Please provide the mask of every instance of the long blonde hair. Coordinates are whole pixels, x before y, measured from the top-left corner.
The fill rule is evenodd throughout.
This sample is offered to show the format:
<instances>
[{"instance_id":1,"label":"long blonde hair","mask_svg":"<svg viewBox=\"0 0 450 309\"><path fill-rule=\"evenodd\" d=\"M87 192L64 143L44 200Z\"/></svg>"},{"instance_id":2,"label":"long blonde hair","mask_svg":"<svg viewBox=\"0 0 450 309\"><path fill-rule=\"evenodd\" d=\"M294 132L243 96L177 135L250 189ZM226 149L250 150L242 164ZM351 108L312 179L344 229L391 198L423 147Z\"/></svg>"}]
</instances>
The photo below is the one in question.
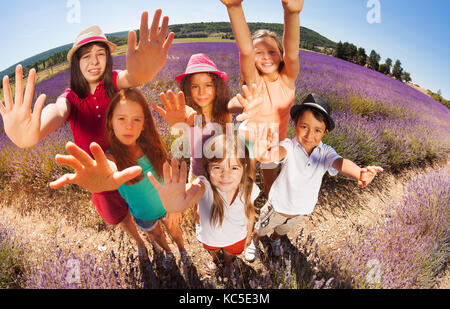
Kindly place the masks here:
<instances>
[{"instance_id":1,"label":"long blonde hair","mask_svg":"<svg viewBox=\"0 0 450 309\"><path fill-rule=\"evenodd\" d=\"M247 147L246 147L244 142L235 135L231 136L231 138L224 134L218 135L208 141L205 145L205 149L211 149L214 153L213 158L207 158L207 156L203 156L202 161L202 166L206 177L210 183L210 177L209 166L213 163L220 163L228 157L233 156L237 157L239 163L243 168L243 173L239 188L241 198L244 205L246 218L249 218L256 213L251 199L251 195L254 183L255 182L253 168ZM225 202L218 190L211 184L211 186L213 193L213 203L210 220L211 224L214 226L218 224L222 225L225 209ZM244 150L244 154L243 152L239 150Z\"/></svg>"}]
</instances>

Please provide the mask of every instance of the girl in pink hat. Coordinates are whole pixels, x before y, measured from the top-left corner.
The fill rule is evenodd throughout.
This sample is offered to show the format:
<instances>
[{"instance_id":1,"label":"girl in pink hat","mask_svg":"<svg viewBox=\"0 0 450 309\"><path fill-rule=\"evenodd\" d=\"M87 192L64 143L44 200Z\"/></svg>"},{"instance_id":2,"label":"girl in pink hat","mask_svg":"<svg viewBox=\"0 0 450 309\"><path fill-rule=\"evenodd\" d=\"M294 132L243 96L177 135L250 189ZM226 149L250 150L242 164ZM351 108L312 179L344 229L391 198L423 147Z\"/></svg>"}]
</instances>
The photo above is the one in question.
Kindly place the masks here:
<instances>
[{"instance_id":1,"label":"girl in pink hat","mask_svg":"<svg viewBox=\"0 0 450 309\"><path fill-rule=\"evenodd\" d=\"M289 112L294 103L295 95L295 84L300 68L299 54L300 34L300 28L299 15L303 7L304 0L282 0L284 11L284 28L283 43L278 39L276 34L267 30L258 30L251 36L244 14L242 6L242 0L220 0L227 8L239 52L241 73L244 84L250 85L255 84L263 87L263 103L259 113L242 123L239 130L240 135L246 140L247 144L251 149L255 138L255 129L262 124L278 128L280 141L286 138L289 119ZM267 195L273 182L278 174L275 166L262 166L265 194Z\"/></svg>"},{"instance_id":2,"label":"girl in pink hat","mask_svg":"<svg viewBox=\"0 0 450 309\"><path fill-rule=\"evenodd\" d=\"M92 200L98 212L106 222L113 225L117 224L137 242L139 258L146 259L147 251L128 210L128 206L116 190L123 183L137 176L141 171L141 167L132 167L118 173L107 160L103 152L109 147L105 134L105 117L111 98L121 89L139 86L151 80L165 64L168 52L174 37L173 33L168 34L168 17L163 17L162 26L158 29L162 12L159 8L155 13L149 34L148 27L148 13L144 12L141 17L140 38L139 44L136 48L137 37L133 30L128 35L127 69L123 71L112 71L112 54L116 46L109 41L98 26L93 26L86 29L77 36L71 49L68 54L68 59L71 65L70 87L56 101L44 107L45 95L41 95L36 101L32 113L31 109L36 73L34 69L30 70L26 91L23 97L23 74L21 65L16 67L16 95L13 103L8 77L3 78L6 105L0 104L0 113L3 119L5 132L18 147L25 148L31 147L57 129L66 121L70 123L75 143L68 142L66 149L73 156L57 156L56 161L61 164L69 165L76 170L76 174L67 174L49 185L53 188L58 188L67 183L75 183L92 192Z\"/></svg>"},{"instance_id":3,"label":"girl in pink hat","mask_svg":"<svg viewBox=\"0 0 450 309\"><path fill-rule=\"evenodd\" d=\"M189 175L191 181L197 176L205 174L201 167L202 149L204 143L210 136L220 133L213 130L212 124L220 126L223 133L226 133L226 125L232 122L231 113L242 113L236 118L241 121L244 120L259 111L261 101L256 98L256 88L251 93L245 85L243 88L245 99L239 93L235 100L230 100L229 88L226 82L228 78L227 74L219 70L215 64L207 55L200 53L191 56L184 73L175 77L181 90L176 96L170 89L167 94L161 93L160 98L165 108L163 108L153 103L153 108L165 119L168 124L172 126L178 123L187 123L191 128L189 134L191 157L191 167ZM202 134L194 134L195 119L201 119Z\"/></svg>"}]
</instances>

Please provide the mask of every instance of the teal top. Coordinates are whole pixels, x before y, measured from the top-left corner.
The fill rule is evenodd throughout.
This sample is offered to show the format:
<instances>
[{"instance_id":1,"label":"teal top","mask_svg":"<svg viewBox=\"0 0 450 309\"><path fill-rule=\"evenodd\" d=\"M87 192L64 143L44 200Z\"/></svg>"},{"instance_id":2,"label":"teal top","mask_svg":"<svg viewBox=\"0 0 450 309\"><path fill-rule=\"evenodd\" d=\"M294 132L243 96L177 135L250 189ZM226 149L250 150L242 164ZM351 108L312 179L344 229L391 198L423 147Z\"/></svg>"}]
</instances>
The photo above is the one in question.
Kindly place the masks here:
<instances>
[{"instance_id":1,"label":"teal top","mask_svg":"<svg viewBox=\"0 0 450 309\"><path fill-rule=\"evenodd\" d=\"M137 219L148 221L159 219L166 213L157 191L148 179L147 174L150 171L154 175L156 175L155 171L147 156L144 155L137 160L138 165L142 167L143 172L145 176L141 181L132 185L128 185L124 184L119 187L118 190L121 196L125 199L129 206L130 213Z\"/></svg>"}]
</instances>

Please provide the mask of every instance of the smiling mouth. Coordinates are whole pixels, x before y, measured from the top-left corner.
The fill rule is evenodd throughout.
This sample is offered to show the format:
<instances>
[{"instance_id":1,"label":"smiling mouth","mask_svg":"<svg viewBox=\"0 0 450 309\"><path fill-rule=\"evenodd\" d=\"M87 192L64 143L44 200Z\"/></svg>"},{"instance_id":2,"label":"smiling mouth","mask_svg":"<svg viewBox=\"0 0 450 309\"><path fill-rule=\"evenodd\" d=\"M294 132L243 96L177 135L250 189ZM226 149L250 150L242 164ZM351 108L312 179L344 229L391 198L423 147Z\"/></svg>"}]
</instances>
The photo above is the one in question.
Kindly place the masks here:
<instances>
[{"instance_id":1,"label":"smiling mouth","mask_svg":"<svg viewBox=\"0 0 450 309\"><path fill-rule=\"evenodd\" d=\"M95 75L96 75L100 74L101 70L99 69L92 69L87 71L90 72L88 73Z\"/></svg>"}]
</instances>

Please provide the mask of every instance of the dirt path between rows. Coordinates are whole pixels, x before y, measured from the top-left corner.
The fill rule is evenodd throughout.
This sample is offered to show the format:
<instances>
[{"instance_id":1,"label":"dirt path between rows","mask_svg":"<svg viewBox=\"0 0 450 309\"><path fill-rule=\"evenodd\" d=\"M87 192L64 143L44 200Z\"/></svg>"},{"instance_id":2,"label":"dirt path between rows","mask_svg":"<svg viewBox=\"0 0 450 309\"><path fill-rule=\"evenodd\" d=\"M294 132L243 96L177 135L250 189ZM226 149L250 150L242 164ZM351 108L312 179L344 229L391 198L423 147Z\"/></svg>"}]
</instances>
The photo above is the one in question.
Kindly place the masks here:
<instances>
[{"instance_id":1,"label":"dirt path between rows","mask_svg":"<svg viewBox=\"0 0 450 309\"><path fill-rule=\"evenodd\" d=\"M313 214L304 218L294 232L288 233L287 238L293 245L297 239L301 242L307 242L307 237L313 237L318 249L317 255L325 261L330 252L339 250L348 238L353 237L362 230L375 224L381 216L387 212L394 201L399 201L404 193L404 183L416 176L432 171L432 166L425 169L419 168L405 172L400 175L380 174L372 184L365 189L358 189L354 182L349 181L344 183L340 182L338 187L333 179L328 179L323 183L328 189L321 196ZM123 261L135 260L136 250L130 238L116 227L102 225L104 228L86 227L84 223L62 216L58 211L52 212L50 203L46 212L38 210L26 211L17 211L23 208L23 204L30 204L34 202L21 196L0 200L0 221L15 231L27 245L26 259L38 265L58 248L66 252L73 252L78 256L82 256L87 253L100 258L106 258L112 250L116 257ZM186 248L202 281L205 276L205 262L209 260L209 255L202 247L195 237L195 229L185 221L182 225ZM435 288L450 289L450 271L448 266ZM256 270L265 268L260 259L252 263L246 263L242 254L238 260ZM93 207L87 216L97 217L96 220L101 220ZM179 256L174 243L169 243L178 262ZM450 171L448 163L435 168L445 168ZM84 203L90 203L89 198L86 194ZM260 246L262 251L266 250L264 246Z\"/></svg>"}]
</instances>

